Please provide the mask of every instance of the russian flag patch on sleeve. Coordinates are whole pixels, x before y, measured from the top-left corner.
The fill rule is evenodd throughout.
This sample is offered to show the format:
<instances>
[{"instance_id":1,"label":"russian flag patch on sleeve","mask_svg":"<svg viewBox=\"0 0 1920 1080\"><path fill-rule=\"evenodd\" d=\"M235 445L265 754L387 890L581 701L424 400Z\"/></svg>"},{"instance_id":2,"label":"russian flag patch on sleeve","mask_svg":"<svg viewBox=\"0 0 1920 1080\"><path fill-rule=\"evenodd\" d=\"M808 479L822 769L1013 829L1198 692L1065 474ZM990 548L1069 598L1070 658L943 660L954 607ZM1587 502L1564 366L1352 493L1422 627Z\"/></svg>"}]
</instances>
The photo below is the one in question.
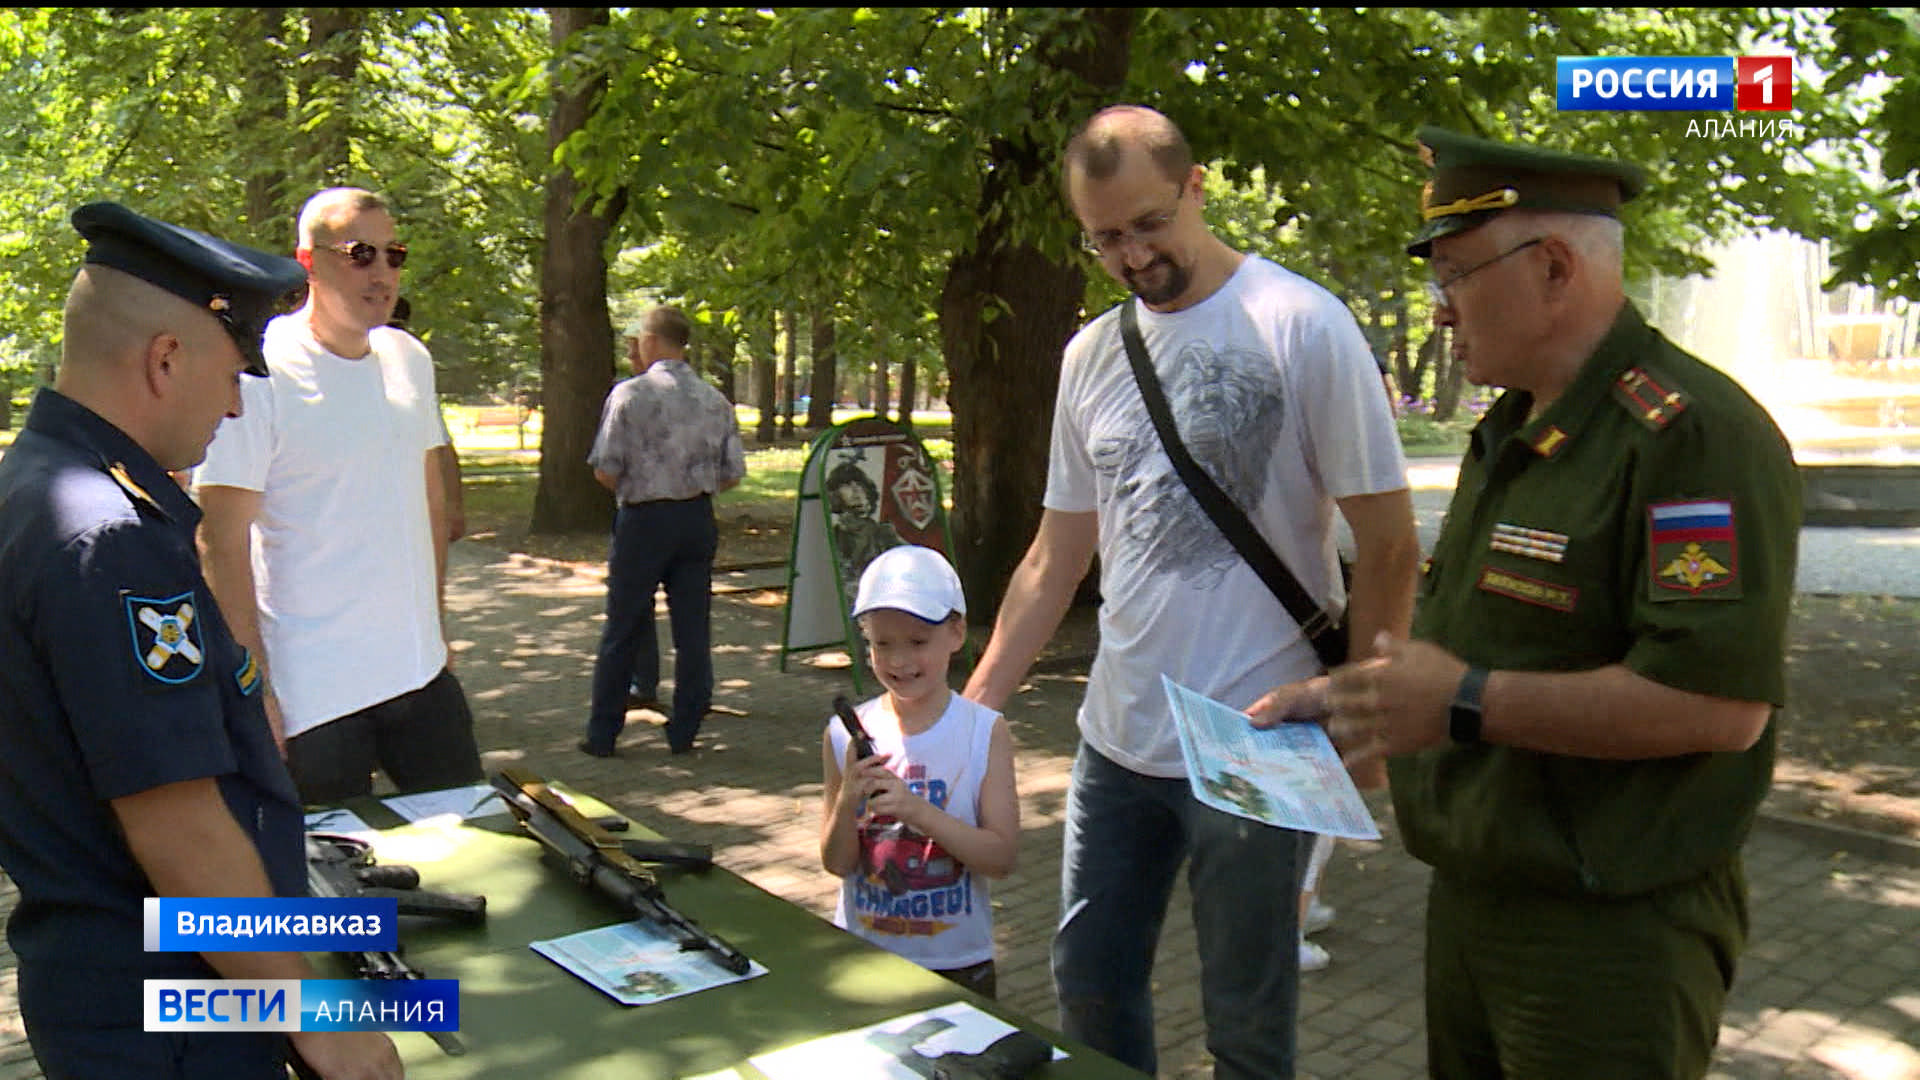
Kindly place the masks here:
<instances>
[{"instance_id":1,"label":"russian flag patch on sleeve","mask_svg":"<svg viewBox=\"0 0 1920 1080\"><path fill-rule=\"evenodd\" d=\"M1657 601L1709 596L1734 600L1740 597L1736 536L1733 503L1726 500L1691 500L1648 504L1650 598Z\"/></svg>"}]
</instances>

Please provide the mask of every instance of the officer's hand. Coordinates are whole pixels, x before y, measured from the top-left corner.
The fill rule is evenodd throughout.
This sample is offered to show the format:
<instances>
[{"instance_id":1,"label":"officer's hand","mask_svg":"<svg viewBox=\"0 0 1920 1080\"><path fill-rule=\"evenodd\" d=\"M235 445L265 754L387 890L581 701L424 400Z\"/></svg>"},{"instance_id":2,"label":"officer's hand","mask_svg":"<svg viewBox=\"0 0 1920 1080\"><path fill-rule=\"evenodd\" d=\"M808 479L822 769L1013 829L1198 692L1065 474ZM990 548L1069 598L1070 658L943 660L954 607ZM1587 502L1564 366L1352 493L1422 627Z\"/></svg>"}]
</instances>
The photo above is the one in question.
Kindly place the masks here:
<instances>
[{"instance_id":1,"label":"officer's hand","mask_svg":"<svg viewBox=\"0 0 1920 1080\"><path fill-rule=\"evenodd\" d=\"M1330 676L1322 675L1281 686L1266 694L1247 710L1252 727L1266 729L1285 722L1325 722L1330 719L1332 710L1328 698L1331 682ZM1372 759L1347 763L1349 772L1356 786L1364 791L1383 787L1387 780L1384 761Z\"/></svg>"},{"instance_id":2,"label":"officer's hand","mask_svg":"<svg viewBox=\"0 0 1920 1080\"><path fill-rule=\"evenodd\" d=\"M1328 692L1330 681L1326 675L1322 675L1276 687L1264 695L1246 710L1253 727L1263 729L1285 722L1312 722L1325 720L1329 714Z\"/></svg>"},{"instance_id":3,"label":"officer's hand","mask_svg":"<svg viewBox=\"0 0 1920 1080\"><path fill-rule=\"evenodd\" d=\"M1452 694L1468 665L1439 646L1420 641L1395 641L1383 631L1375 641L1375 657L1337 669L1330 675L1332 716L1326 727L1351 772L1370 761L1439 745L1447 739L1447 713Z\"/></svg>"},{"instance_id":4,"label":"officer's hand","mask_svg":"<svg viewBox=\"0 0 1920 1080\"><path fill-rule=\"evenodd\" d=\"M313 1071L326 1080L403 1080L404 1068L390 1037L380 1032L301 1032L290 1035L294 1047Z\"/></svg>"}]
</instances>

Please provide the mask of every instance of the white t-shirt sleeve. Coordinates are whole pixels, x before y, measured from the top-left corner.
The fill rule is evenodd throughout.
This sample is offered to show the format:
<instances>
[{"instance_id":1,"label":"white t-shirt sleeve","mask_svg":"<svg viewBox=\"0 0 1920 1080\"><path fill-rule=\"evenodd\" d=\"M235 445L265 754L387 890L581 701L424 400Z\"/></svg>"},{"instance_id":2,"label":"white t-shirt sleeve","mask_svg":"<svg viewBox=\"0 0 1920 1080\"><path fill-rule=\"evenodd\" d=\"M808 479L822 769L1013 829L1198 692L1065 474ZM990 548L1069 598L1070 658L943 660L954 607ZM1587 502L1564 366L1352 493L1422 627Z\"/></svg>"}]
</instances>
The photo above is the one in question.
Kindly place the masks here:
<instances>
[{"instance_id":1,"label":"white t-shirt sleeve","mask_svg":"<svg viewBox=\"0 0 1920 1080\"><path fill-rule=\"evenodd\" d=\"M1336 499L1401 490L1407 487L1404 457L1374 357L1352 315L1330 294L1322 293L1317 308L1291 320L1288 332L1295 337L1290 346L1301 356L1325 356L1326 362L1295 365L1297 400L1314 404L1295 413L1302 418L1308 450L1326 493Z\"/></svg>"},{"instance_id":2,"label":"white t-shirt sleeve","mask_svg":"<svg viewBox=\"0 0 1920 1080\"><path fill-rule=\"evenodd\" d=\"M1092 460L1087 448L1086 432L1081 425L1078 403L1085 377L1084 366L1092 352L1091 343L1099 337L1097 329L1105 320L1096 319L1072 338L1065 351L1055 403L1050 442L1047 483L1042 504L1045 509L1066 512L1089 512L1097 509L1097 483Z\"/></svg>"},{"instance_id":3,"label":"white t-shirt sleeve","mask_svg":"<svg viewBox=\"0 0 1920 1080\"><path fill-rule=\"evenodd\" d=\"M225 486L254 491L264 491L273 451L273 424L274 402L270 376L265 378L243 375L241 381L242 416L223 418L208 449L205 461L194 470L193 486Z\"/></svg>"}]
</instances>

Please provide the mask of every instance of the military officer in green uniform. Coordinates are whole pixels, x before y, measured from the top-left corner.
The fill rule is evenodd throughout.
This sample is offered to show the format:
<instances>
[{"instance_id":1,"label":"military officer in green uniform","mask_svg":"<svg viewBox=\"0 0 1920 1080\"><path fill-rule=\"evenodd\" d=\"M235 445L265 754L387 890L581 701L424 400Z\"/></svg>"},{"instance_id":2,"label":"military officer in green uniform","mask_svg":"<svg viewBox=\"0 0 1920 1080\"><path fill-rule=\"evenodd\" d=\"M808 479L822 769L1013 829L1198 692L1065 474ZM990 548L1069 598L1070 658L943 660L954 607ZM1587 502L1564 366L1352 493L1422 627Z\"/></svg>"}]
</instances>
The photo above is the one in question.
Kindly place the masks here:
<instances>
[{"instance_id":1,"label":"military officer in green uniform","mask_svg":"<svg viewBox=\"0 0 1920 1080\"><path fill-rule=\"evenodd\" d=\"M1789 449L1767 413L1728 377L1665 340L1623 296L1619 207L1642 190L1642 171L1618 162L1478 139L1430 127L1419 132L1433 170L1411 254L1431 260L1436 325L1453 331L1452 352L1472 383L1505 388L1472 436L1449 512L1425 575L1411 641L1374 643L1377 655L1332 676L1330 731L1352 761L1387 755L1396 815L1411 853L1434 867L1427 917L1427 1002L1430 1072L1440 1078L1700 1077L1707 1070L1748 920L1739 849L1770 781L1802 501Z\"/></svg>"}]
</instances>

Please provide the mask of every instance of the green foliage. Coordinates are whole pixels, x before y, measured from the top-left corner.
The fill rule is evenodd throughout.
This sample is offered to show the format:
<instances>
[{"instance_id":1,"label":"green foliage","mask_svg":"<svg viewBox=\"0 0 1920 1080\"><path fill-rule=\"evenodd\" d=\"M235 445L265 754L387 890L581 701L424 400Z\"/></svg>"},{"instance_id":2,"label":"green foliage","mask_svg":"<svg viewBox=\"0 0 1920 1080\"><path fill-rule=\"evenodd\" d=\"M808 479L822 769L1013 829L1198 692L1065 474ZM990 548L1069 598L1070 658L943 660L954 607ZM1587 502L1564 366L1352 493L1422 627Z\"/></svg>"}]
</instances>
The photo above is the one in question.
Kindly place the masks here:
<instances>
[{"instance_id":1,"label":"green foliage","mask_svg":"<svg viewBox=\"0 0 1920 1080\"><path fill-rule=\"evenodd\" d=\"M0 141L9 165L9 186L0 196L0 334L30 344L0 350L0 366L48 365L57 354L61 302L83 248L66 219L72 208L95 199L117 200L145 213L276 251L291 250L297 209L312 192L338 183L365 186L389 196L413 255L403 287L415 309L414 329L433 344L447 387L481 388L510 383L539 357L533 266L539 243L540 117L505 107L493 85L540 62L548 52L543 15L522 9L10 9L0 13Z\"/></svg>"},{"instance_id":2,"label":"green foliage","mask_svg":"<svg viewBox=\"0 0 1920 1080\"><path fill-rule=\"evenodd\" d=\"M1832 71L1826 81L1827 92L1849 92L1861 101L1854 109L1860 117L1860 152L1886 181L1858 201L1854 233L1843 235L1834 259L1835 280L1874 284L1911 299L1920 300L1920 231L1912 224L1920 208L1920 75L1920 17L1911 9L1860 8L1838 9L1830 18L1831 48L1820 53Z\"/></svg>"},{"instance_id":3,"label":"green foliage","mask_svg":"<svg viewBox=\"0 0 1920 1080\"><path fill-rule=\"evenodd\" d=\"M1920 236L1911 223L1920 194L1920 35L1913 12L1896 9L1137 9L1128 41L1101 41L1083 9L933 8L622 9L555 59L539 9L14 9L0 12L0 147L10 178L0 197L0 382L18 385L57 356L60 301L81 249L65 218L81 201L112 197L154 214L284 251L299 202L323 184L361 183L391 196L415 252L405 286L450 390L492 392L537 378L541 185L554 167L573 168L593 200L625 195L612 288L683 302L707 325L738 334L780 309L832 316L848 371L911 355L931 382L943 350L936 316L954 259L980 241L984 217L1060 260L1076 259L1075 226L1050 183L1058 149L1084 114L1082 91L1040 48L1120 51L1128 62L1123 98L1157 106L1180 122L1210 170L1208 217L1231 244L1270 255L1334 289L1372 326L1425 335L1418 266L1402 254L1421 174L1411 133L1424 122L1620 155L1651 167L1656 185L1630 208L1631 271L1698 271L1704 242L1757 226L1834 239L1836 275L1920 297ZM1691 113L1558 113L1552 101L1553 57L1563 54L1732 54L1764 47L1797 53L1796 140L1690 136ZM592 123L549 161L544 144L549 85L606 74L609 88ZM1020 161L1045 183L1009 184L1005 198L986 198L994 160ZM1118 299L1118 289L1086 262L1089 310ZM315 41L324 18L348 31Z\"/></svg>"}]
</instances>

